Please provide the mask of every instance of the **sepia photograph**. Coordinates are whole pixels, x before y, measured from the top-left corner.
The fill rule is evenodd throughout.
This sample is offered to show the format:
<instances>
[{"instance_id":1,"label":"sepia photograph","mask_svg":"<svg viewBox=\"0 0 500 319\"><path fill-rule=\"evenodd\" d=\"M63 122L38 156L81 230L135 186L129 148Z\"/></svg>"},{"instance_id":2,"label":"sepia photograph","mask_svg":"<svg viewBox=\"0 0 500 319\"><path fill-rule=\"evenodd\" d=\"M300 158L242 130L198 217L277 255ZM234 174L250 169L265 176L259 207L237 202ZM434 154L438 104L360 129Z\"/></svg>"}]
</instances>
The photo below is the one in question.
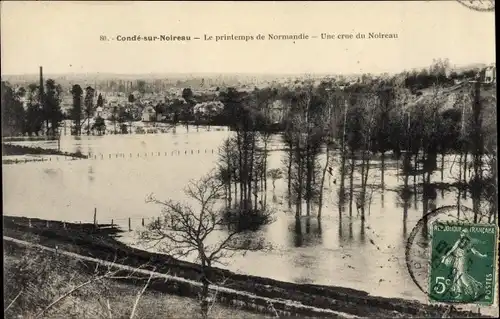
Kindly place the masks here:
<instances>
[{"instance_id":1,"label":"sepia photograph","mask_svg":"<svg viewBox=\"0 0 500 319\"><path fill-rule=\"evenodd\" d=\"M1 1L1 99L4 318L141 319L172 318L498 318L498 260L497 99L494 0L449 0L439 1Z\"/></svg>"}]
</instances>

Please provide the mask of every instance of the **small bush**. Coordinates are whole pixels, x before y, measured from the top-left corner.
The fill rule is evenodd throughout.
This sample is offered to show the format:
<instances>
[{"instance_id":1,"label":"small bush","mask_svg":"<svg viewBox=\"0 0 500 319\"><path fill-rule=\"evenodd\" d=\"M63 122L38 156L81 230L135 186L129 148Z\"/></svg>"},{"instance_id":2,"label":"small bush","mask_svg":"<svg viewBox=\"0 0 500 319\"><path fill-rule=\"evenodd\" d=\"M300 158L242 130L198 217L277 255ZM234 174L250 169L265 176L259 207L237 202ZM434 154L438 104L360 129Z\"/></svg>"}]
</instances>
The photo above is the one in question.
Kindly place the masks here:
<instances>
[{"instance_id":1,"label":"small bush","mask_svg":"<svg viewBox=\"0 0 500 319\"><path fill-rule=\"evenodd\" d=\"M273 220L273 212L266 207L258 208L250 208L244 209L239 207L239 203L232 207L234 208L228 208L222 211L225 223L231 228L236 226L238 230L244 231L246 230L251 231L255 231L259 230L262 226L270 224Z\"/></svg>"}]
</instances>

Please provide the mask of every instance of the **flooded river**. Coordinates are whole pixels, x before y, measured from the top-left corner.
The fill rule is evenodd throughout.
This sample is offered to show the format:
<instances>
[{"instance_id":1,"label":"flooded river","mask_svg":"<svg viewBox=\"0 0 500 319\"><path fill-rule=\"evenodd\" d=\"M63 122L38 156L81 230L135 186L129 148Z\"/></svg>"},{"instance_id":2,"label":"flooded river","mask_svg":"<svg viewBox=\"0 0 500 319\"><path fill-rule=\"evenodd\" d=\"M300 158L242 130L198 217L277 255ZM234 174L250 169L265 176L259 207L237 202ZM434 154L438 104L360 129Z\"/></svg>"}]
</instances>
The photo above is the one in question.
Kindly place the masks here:
<instances>
[{"instance_id":1,"label":"flooded river","mask_svg":"<svg viewBox=\"0 0 500 319\"><path fill-rule=\"evenodd\" d=\"M91 159L69 161L64 159L3 166L4 200L4 214L70 221L92 221L95 208L98 222L108 224L111 220L127 229L129 217L133 228L139 227L143 217L146 221L160 214L160 207L145 202L146 195L153 193L160 199L188 200L181 190L191 179L199 177L213 168L217 158L217 149L230 132L226 130L201 130L179 128L175 134L124 135L63 137L60 142L61 151L80 151L85 154L93 154ZM415 285L408 274L404 259L406 238L427 209L458 203L456 191L438 189L435 195L425 199L421 193L404 199L398 191L403 183L396 161L387 159L383 187L373 187L363 223L355 206L350 217L347 208L344 213L339 213L337 190L339 184L337 175L326 178L325 201L321 219L304 216L296 221L294 212L290 212L284 196L286 192L286 179L278 180L274 192L269 181L268 201L275 210L275 222L263 228L260 232L274 247L270 252L250 252L243 256L234 256L225 267L236 272L272 278L283 281L341 286L364 290L374 295L426 300L425 296ZM432 181L449 183L457 173L451 166L453 155L445 158L443 177L438 170L432 176ZM381 185L380 163L374 160L367 184ZM283 151L270 152L268 168L282 168ZM18 144L57 148L57 141L25 142ZM128 232L120 239L133 246L136 242L134 232ZM276 135L271 146L276 149L281 148L280 138ZM461 198L461 204L471 207L473 202L468 198ZM361 184L358 172L354 179L354 186ZM414 182L412 175L409 180L410 185ZM414 181L420 183L421 176Z\"/></svg>"}]
</instances>

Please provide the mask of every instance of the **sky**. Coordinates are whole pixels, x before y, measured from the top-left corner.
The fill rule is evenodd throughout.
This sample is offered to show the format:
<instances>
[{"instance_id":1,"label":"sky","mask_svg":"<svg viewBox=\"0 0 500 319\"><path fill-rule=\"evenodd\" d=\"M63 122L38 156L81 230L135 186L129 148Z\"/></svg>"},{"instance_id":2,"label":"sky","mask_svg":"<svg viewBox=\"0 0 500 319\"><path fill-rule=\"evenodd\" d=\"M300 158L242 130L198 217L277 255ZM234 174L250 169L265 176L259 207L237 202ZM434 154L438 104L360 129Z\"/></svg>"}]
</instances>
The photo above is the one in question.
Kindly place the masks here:
<instances>
[{"instance_id":1,"label":"sky","mask_svg":"<svg viewBox=\"0 0 500 319\"><path fill-rule=\"evenodd\" d=\"M250 73L275 74L298 73L370 73L395 72L428 66L436 58L448 58L452 64L495 63L495 28L494 13L473 11L452 0L448 1L328 2L87 2L36 2L10 1L1 3L1 60L2 74L36 74L40 65L46 73L105 73L128 74L166 73ZM336 34L353 34L370 32L397 33L398 39L379 39L323 40L319 38L306 40L214 41L192 40L188 42L135 42L99 41L101 34L110 38L133 35L182 35L202 38L206 35L240 35L297 34L303 33L320 37L321 33Z\"/></svg>"}]
</instances>

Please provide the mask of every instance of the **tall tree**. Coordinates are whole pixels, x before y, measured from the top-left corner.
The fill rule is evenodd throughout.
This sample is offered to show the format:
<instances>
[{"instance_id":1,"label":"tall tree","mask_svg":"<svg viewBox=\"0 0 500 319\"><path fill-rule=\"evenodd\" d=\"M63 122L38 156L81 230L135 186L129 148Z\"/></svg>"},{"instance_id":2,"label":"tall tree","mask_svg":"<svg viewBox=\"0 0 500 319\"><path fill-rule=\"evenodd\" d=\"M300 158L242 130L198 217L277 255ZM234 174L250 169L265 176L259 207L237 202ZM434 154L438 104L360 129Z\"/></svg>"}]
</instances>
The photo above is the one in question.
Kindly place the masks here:
<instances>
[{"instance_id":1,"label":"tall tree","mask_svg":"<svg viewBox=\"0 0 500 319\"><path fill-rule=\"evenodd\" d=\"M1 81L1 101L2 133L3 136L14 135L18 134L23 133L24 129L24 122L25 112L20 97L7 82Z\"/></svg>"},{"instance_id":2,"label":"tall tree","mask_svg":"<svg viewBox=\"0 0 500 319\"><path fill-rule=\"evenodd\" d=\"M91 131L90 123L90 119L93 115L94 101L95 89L89 86L85 89L85 96L84 100L85 108L85 113L87 124L87 135L90 135L90 129Z\"/></svg>"},{"instance_id":3,"label":"tall tree","mask_svg":"<svg viewBox=\"0 0 500 319\"><path fill-rule=\"evenodd\" d=\"M53 79L47 79L45 87L44 110L46 122L50 123L50 131L47 126L47 132L54 136L57 134L60 123L63 118L63 114L60 106L62 89L60 85L56 84Z\"/></svg>"},{"instance_id":4,"label":"tall tree","mask_svg":"<svg viewBox=\"0 0 500 319\"><path fill-rule=\"evenodd\" d=\"M44 119L43 112L40 102L40 90L38 84L31 84L28 86L27 97L27 107L26 114L25 129L30 137L34 132L38 137L38 135L42 128Z\"/></svg>"},{"instance_id":5,"label":"tall tree","mask_svg":"<svg viewBox=\"0 0 500 319\"><path fill-rule=\"evenodd\" d=\"M132 93L130 94L129 94L128 98L128 102L130 103L134 103L135 101L135 97Z\"/></svg>"},{"instance_id":6,"label":"tall tree","mask_svg":"<svg viewBox=\"0 0 500 319\"><path fill-rule=\"evenodd\" d=\"M96 105L98 107L103 107L104 105L104 101L101 93L99 93Z\"/></svg>"},{"instance_id":7,"label":"tall tree","mask_svg":"<svg viewBox=\"0 0 500 319\"><path fill-rule=\"evenodd\" d=\"M182 96L189 104L189 101L193 99L194 95L191 88L184 88L182 92Z\"/></svg>"},{"instance_id":8,"label":"tall tree","mask_svg":"<svg viewBox=\"0 0 500 319\"><path fill-rule=\"evenodd\" d=\"M145 92L146 94L147 85L145 81L143 80L138 80L137 83L137 89L142 96Z\"/></svg>"},{"instance_id":9,"label":"tall tree","mask_svg":"<svg viewBox=\"0 0 500 319\"><path fill-rule=\"evenodd\" d=\"M82 106L82 99L83 91L80 85L76 84L71 88L71 93L73 97L73 105L71 111L71 118L74 124L75 128L75 134L77 135L81 135L81 128Z\"/></svg>"}]
</instances>

